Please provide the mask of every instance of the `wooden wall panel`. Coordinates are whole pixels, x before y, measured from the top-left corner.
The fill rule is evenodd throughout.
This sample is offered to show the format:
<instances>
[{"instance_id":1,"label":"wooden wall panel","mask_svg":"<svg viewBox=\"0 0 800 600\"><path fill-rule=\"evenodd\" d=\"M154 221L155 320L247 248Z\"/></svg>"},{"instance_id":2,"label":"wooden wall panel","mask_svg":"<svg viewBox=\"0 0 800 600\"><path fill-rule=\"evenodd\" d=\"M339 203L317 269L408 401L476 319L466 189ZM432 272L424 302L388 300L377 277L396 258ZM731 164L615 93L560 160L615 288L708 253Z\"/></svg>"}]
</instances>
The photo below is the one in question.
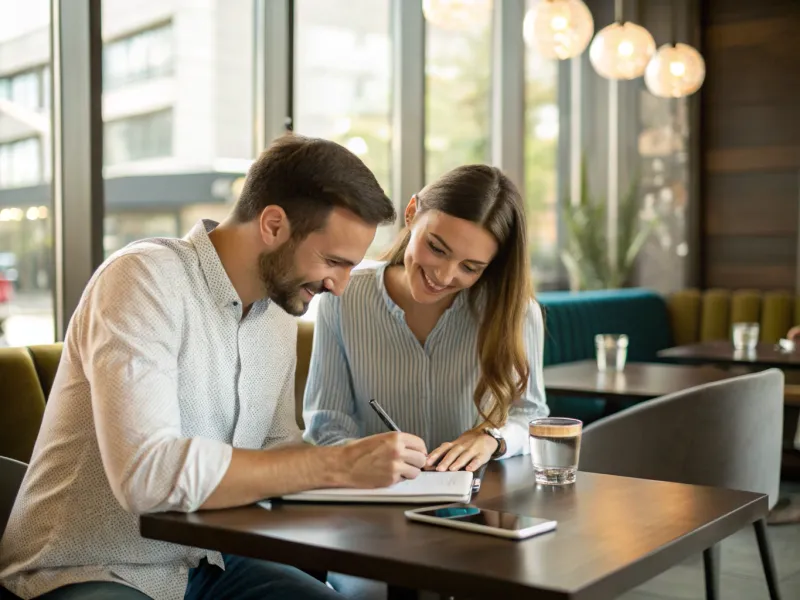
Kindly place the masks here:
<instances>
[{"instance_id":1,"label":"wooden wall panel","mask_svg":"<svg viewBox=\"0 0 800 600\"><path fill-rule=\"evenodd\" d=\"M701 92L701 147L703 282L706 287L773 289L795 289L798 257L798 207L800 203L800 32L800 0L709 0L702 3L703 54L706 61L707 77Z\"/></svg>"}]
</instances>

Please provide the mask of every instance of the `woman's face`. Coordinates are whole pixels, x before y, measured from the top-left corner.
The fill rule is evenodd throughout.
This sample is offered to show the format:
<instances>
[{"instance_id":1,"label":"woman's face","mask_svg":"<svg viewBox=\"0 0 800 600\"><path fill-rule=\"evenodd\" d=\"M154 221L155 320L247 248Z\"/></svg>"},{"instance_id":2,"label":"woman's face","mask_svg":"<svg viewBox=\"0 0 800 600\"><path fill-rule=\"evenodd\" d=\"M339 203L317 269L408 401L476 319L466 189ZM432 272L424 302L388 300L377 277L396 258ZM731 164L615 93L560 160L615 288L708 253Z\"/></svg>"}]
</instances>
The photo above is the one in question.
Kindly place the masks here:
<instances>
[{"instance_id":1,"label":"woman's face","mask_svg":"<svg viewBox=\"0 0 800 600\"><path fill-rule=\"evenodd\" d=\"M452 216L437 210L428 210L416 215L416 206L414 200L405 215L411 219L411 234L404 258L404 262L412 296L415 301L424 304L438 303L475 284L498 250L497 241L488 231L478 224Z\"/></svg>"}]
</instances>

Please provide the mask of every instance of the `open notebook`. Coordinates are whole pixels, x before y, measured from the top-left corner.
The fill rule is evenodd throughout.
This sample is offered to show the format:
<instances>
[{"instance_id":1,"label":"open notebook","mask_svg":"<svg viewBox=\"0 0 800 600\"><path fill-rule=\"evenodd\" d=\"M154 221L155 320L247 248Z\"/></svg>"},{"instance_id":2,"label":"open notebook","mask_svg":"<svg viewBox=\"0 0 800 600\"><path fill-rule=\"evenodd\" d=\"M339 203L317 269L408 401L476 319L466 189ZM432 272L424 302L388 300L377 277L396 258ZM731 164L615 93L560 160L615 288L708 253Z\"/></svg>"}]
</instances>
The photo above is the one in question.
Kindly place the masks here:
<instances>
[{"instance_id":1,"label":"open notebook","mask_svg":"<svg viewBox=\"0 0 800 600\"><path fill-rule=\"evenodd\" d=\"M465 471L447 472L426 471L419 474L416 479L402 481L389 487L373 489L321 489L283 496L282 500L297 501L322 502L402 503L457 502L469 502L472 488L473 473Z\"/></svg>"}]
</instances>

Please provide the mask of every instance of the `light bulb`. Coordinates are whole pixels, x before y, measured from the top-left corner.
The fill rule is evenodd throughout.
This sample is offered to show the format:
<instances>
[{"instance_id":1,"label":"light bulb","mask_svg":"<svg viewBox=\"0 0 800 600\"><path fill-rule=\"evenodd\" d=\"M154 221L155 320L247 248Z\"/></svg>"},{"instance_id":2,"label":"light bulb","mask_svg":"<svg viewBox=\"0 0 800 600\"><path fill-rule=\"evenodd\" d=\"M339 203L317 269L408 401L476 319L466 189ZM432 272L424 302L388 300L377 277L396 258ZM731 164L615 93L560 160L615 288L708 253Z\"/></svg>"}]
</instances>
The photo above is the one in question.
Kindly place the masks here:
<instances>
[{"instance_id":1,"label":"light bulb","mask_svg":"<svg viewBox=\"0 0 800 600\"><path fill-rule=\"evenodd\" d=\"M611 24L599 31L592 42L589 52L591 62L596 71L605 78L630 80L642 75L656 48L654 39L647 29L637 24L627 22Z\"/></svg>"},{"instance_id":2,"label":"light bulb","mask_svg":"<svg viewBox=\"0 0 800 600\"><path fill-rule=\"evenodd\" d=\"M656 97L676 98L690 95L700 89L705 77L705 61L695 48L686 44L679 43L674 45L668 44L662 45L647 66L644 77L646 86Z\"/></svg>"},{"instance_id":3,"label":"light bulb","mask_svg":"<svg viewBox=\"0 0 800 600\"><path fill-rule=\"evenodd\" d=\"M582 0L542 0L537 6L527 12L523 22L523 35L526 43L546 58L567 59L580 55L588 45L594 31L594 23L591 13Z\"/></svg>"},{"instance_id":4,"label":"light bulb","mask_svg":"<svg viewBox=\"0 0 800 600\"><path fill-rule=\"evenodd\" d=\"M492 0L423 0L422 8L425 19L431 24L442 29L454 31L463 31L478 30L486 27L491 20Z\"/></svg>"}]
</instances>

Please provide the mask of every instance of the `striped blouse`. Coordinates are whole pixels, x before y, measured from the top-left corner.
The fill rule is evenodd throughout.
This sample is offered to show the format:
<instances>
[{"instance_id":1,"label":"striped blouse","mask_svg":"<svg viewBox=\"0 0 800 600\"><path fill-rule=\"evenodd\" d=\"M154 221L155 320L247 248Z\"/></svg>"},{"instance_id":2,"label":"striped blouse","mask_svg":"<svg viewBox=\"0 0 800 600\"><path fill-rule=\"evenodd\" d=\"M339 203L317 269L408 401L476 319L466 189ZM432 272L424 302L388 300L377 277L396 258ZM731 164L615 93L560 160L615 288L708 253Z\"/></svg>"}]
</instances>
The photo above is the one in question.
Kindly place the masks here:
<instances>
[{"instance_id":1,"label":"striped blouse","mask_svg":"<svg viewBox=\"0 0 800 600\"><path fill-rule=\"evenodd\" d=\"M304 400L305 440L320 445L330 445L386 431L386 427L370 407L369 400L375 398L403 431L415 434L424 440L429 451L441 444L455 439L478 423L478 413L473 402L473 395L480 371L477 348L478 325L470 310L465 291L459 294L428 336L424 345L420 344L406 323L403 310L391 299L384 286L386 263L355 271L343 296L323 295L320 299L315 327L312 355ZM514 406L501 432L507 443L506 456L528 453L528 423L531 418L548 415L542 380L544 326L539 305L532 301L525 321L524 340L531 366L527 392L518 406Z\"/></svg>"}]
</instances>

